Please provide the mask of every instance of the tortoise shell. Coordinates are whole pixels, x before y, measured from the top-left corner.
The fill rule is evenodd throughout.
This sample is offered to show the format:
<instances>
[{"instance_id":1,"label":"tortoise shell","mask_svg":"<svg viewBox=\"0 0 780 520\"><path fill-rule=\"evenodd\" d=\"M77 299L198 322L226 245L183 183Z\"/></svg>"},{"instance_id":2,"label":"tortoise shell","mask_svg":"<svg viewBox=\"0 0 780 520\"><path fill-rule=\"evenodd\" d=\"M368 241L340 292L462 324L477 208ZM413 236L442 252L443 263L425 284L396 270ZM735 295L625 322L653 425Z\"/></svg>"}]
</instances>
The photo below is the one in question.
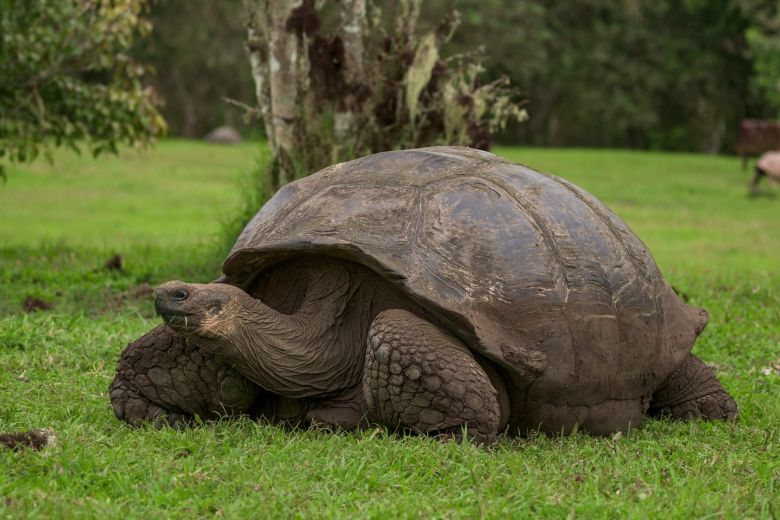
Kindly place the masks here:
<instances>
[{"instance_id":1,"label":"tortoise shell","mask_svg":"<svg viewBox=\"0 0 780 520\"><path fill-rule=\"evenodd\" d=\"M664 280L647 248L625 223L591 195L564 180L510 162L483 151L455 146L380 153L329 167L280 189L244 229L223 265L224 281L247 289L259 273L286 258L307 254L335 256L366 265L440 318L470 348L504 368L518 387L549 400L566 400L566 395L578 396L584 406L610 399L643 398L652 393L684 358L706 322L706 313L681 301Z\"/></svg>"}]
</instances>

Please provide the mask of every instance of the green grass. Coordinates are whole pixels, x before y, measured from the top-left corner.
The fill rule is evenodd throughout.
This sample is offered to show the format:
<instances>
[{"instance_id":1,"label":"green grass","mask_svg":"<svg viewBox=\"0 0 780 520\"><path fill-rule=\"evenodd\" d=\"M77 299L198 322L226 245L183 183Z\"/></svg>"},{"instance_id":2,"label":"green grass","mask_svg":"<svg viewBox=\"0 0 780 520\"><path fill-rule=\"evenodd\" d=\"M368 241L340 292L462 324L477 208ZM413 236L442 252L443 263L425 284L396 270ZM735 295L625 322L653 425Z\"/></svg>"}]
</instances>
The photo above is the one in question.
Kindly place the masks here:
<instances>
[{"instance_id":1,"label":"green grass","mask_svg":"<svg viewBox=\"0 0 780 520\"><path fill-rule=\"evenodd\" d=\"M184 141L168 141L157 150L122 150L119 156L106 155L96 160L66 152L56 153L53 166L42 160L33 164L9 168L7 184L0 191L0 242L7 245L28 245L63 240L70 246L125 248L138 245L171 245L208 243L220 230L220 220L232 218L241 197L236 184L241 175L249 171L254 163L257 147L245 144L230 147L202 144L197 145Z\"/></svg>"},{"instance_id":2,"label":"green grass","mask_svg":"<svg viewBox=\"0 0 780 520\"><path fill-rule=\"evenodd\" d=\"M113 417L106 392L122 346L156 324L148 298L133 295L135 287L174 278L208 280L219 274L221 222L243 209L237 182L256 160L254 146L225 148L185 142L164 142L154 151L93 160L58 154L53 167L44 163L12 168L0 199L0 431L48 427L58 432L58 445L43 452L0 452L0 517L296 517L616 517L777 518L780 514L780 376L773 364L780 361L780 198L746 198L748 177L733 158L609 151L501 149L497 152L534 167L570 179L605 201L646 241L669 280L695 303L710 310L710 322L694 351L718 367L720 378L741 407L739 424L650 421L620 438L572 437L504 439L489 451L422 438L399 438L374 429L352 434L286 430L244 420L208 424L184 431L127 428ZM20 302L28 295L54 302L53 311L24 314ZM126 266L120 273L101 268L113 253L122 253Z\"/></svg>"}]
</instances>

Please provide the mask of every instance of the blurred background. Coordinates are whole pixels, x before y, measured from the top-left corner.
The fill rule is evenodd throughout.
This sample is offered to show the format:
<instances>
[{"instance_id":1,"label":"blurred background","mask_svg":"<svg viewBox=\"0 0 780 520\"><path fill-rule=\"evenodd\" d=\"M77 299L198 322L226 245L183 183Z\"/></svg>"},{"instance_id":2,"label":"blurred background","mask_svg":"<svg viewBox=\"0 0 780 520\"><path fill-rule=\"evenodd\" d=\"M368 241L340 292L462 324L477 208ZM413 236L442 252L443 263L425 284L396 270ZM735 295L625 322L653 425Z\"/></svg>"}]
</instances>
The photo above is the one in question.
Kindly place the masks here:
<instances>
[{"instance_id":1,"label":"blurred background","mask_svg":"<svg viewBox=\"0 0 780 520\"><path fill-rule=\"evenodd\" d=\"M443 52L450 54L484 48L486 81L506 74L520 91L530 117L526 123L512 125L495 137L499 143L545 146L621 147L734 154L740 121L745 118L776 118L780 112L780 38L777 25L777 1L771 0L571 0L564 2L541 0L514 1L492 0L426 0L422 5L420 29L434 26L454 8L460 12L462 23ZM148 15L154 30L133 51L140 61L151 64L157 73L148 79L164 101L163 113L171 136L200 138L217 126L229 124L254 133L261 125L245 125L240 111L221 100L226 97L254 104L254 85L244 49L246 20L242 0L158 0L152 4ZM397 2L381 1L376 3L389 13Z\"/></svg>"}]
</instances>

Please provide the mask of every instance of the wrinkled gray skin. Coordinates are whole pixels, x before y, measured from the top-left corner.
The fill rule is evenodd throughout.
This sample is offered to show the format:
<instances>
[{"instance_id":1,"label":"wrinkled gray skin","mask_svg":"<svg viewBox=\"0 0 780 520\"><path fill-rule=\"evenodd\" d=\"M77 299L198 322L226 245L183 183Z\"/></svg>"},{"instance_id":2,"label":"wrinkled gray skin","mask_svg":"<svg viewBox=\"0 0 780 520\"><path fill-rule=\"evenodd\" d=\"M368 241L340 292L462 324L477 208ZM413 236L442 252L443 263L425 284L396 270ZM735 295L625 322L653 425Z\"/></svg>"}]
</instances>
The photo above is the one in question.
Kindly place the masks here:
<instances>
[{"instance_id":1,"label":"wrinkled gray skin","mask_svg":"<svg viewBox=\"0 0 780 520\"><path fill-rule=\"evenodd\" d=\"M473 150L445 147L378 154L330 168L283 188L247 226L225 263L219 283L195 284L173 281L156 288L156 308L165 323L129 345L119 361L110 396L117 416L133 425L164 421L178 426L191 418L246 414L291 424L323 424L350 429L371 421L398 430L459 438L465 430L476 443L491 443L501 431L565 433L577 428L600 435L638 426L646 414L678 418L737 419L737 406L708 367L689 352L706 322L707 314L680 301L659 273L644 245L616 216L589 195L566 182Z\"/></svg>"}]
</instances>

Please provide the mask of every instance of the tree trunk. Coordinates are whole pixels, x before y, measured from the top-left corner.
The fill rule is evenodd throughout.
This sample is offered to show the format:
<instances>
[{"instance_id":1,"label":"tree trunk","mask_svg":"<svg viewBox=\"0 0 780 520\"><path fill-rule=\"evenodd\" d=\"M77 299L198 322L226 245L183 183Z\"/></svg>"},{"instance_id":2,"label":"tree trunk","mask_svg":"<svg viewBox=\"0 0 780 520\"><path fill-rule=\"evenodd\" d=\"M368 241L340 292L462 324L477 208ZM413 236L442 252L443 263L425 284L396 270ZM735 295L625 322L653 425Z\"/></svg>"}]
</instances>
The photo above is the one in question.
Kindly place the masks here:
<instances>
[{"instance_id":1,"label":"tree trunk","mask_svg":"<svg viewBox=\"0 0 780 520\"><path fill-rule=\"evenodd\" d=\"M287 23L292 14L303 5L303 0L260 0L251 4L250 22L248 27L249 53L258 101L264 120L265 128L276 162L275 188L294 179L295 166L292 159L295 155L296 137L300 116L298 108L300 98L299 61L306 58L303 40Z\"/></svg>"},{"instance_id":2,"label":"tree trunk","mask_svg":"<svg viewBox=\"0 0 780 520\"><path fill-rule=\"evenodd\" d=\"M344 56L343 71L345 83L350 91L344 100L344 104L334 115L334 135L341 141L353 142L355 138L357 113L360 108L356 92L361 88L365 88L366 83L364 61L364 38L366 23L366 9L365 0L342 0L341 5L340 17L342 26L342 36L344 44Z\"/></svg>"},{"instance_id":3,"label":"tree trunk","mask_svg":"<svg viewBox=\"0 0 780 520\"><path fill-rule=\"evenodd\" d=\"M333 163L388 149L417 147L437 143L473 145L485 141L484 133L502 129L508 119L521 119L524 113L513 100L515 93L503 80L479 85L475 75L481 67L462 58L451 60L440 59L439 48L447 42L457 23L455 14L443 20L436 30L419 37L416 30L422 0L399 0L394 30L386 35L378 9L371 13L372 5L365 0L340 0L336 3L317 0L246 0L249 13L247 48L259 107L272 153L271 183L274 189ZM329 26L333 18L321 15L328 4L338 11L340 24L336 32L320 31L322 24Z\"/></svg>"},{"instance_id":4,"label":"tree trunk","mask_svg":"<svg viewBox=\"0 0 780 520\"><path fill-rule=\"evenodd\" d=\"M287 32L286 23L293 10L301 6L304 0L268 0L269 28L269 80L271 99L271 112L275 135L275 155L279 163L279 185L284 185L294 178L294 166L291 161L294 156L296 127L298 122L297 112L298 100L298 60L300 53L298 37L292 32Z\"/></svg>"},{"instance_id":5,"label":"tree trunk","mask_svg":"<svg viewBox=\"0 0 780 520\"><path fill-rule=\"evenodd\" d=\"M275 134L272 118L270 96L270 87L268 81L268 38L267 33L268 23L266 2L261 2L249 9L249 20L247 26L248 37L247 50L250 62L252 75L255 85L255 92L267 139L273 151L276 151Z\"/></svg>"}]
</instances>

